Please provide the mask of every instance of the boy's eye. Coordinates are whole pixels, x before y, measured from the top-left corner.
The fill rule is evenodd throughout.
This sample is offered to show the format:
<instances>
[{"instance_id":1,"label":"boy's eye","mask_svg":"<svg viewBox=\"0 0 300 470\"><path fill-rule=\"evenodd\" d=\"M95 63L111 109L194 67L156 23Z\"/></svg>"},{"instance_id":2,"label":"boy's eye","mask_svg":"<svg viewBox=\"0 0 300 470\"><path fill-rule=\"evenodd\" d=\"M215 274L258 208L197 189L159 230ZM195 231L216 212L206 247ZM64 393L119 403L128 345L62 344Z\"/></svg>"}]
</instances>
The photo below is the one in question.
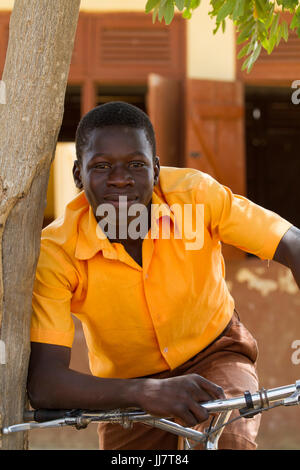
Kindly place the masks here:
<instances>
[{"instance_id":1,"label":"boy's eye","mask_svg":"<svg viewBox=\"0 0 300 470\"><path fill-rule=\"evenodd\" d=\"M110 165L107 163L98 163L94 165L94 168L99 169L105 169L110 168Z\"/></svg>"},{"instance_id":2,"label":"boy's eye","mask_svg":"<svg viewBox=\"0 0 300 470\"><path fill-rule=\"evenodd\" d=\"M133 162L132 162L129 164L130 166L135 168L144 166L144 163L143 162L139 162L135 161Z\"/></svg>"}]
</instances>

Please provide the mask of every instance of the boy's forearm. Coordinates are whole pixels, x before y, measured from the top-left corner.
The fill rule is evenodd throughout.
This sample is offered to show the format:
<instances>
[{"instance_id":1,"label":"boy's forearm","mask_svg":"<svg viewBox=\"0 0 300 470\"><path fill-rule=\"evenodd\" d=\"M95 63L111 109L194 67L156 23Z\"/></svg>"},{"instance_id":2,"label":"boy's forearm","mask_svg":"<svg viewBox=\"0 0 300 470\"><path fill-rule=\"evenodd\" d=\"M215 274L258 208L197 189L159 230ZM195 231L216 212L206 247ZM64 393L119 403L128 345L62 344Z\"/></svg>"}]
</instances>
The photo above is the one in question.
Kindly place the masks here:
<instances>
[{"instance_id":1,"label":"boy's forearm","mask_svg":"<svg viewBox=\"0 0 300 470\"><path fill-rule=\"evenodd\" d=\"M295 263L292 264L291 269L292 272L295 280L300 290L300 254L299 252L299 256L298 260L295 260Z\"/></svg>"},{"instance_id":2,"label":"boy's forearm","mask_svg":"<svg viewBox=\"0 0 300 470\"><path fill-rule=\"evenodd\" d=\"M286 233L283 237L279 244L273 259L278 262L287 267L290 268L294 278L300 290L300 230L295 227L291 227Z\"/></svg>"},{"instance_id":3,"label":"boy's forearm","mask_svg":"<svg viewBox=\"0 0 300 470\"><path fill-rule=\"evenodd\" d=\"M35 385L33 379L28 386L28 393L31 404L35 409L39 408L60 409L84 409L95 410L134 407L139 407L139 396L140 386L139 379L114 379L100 378L78 372L71 369L62 369L56 369L55 374L45 373Z\"/></svg>"}]
</instances>

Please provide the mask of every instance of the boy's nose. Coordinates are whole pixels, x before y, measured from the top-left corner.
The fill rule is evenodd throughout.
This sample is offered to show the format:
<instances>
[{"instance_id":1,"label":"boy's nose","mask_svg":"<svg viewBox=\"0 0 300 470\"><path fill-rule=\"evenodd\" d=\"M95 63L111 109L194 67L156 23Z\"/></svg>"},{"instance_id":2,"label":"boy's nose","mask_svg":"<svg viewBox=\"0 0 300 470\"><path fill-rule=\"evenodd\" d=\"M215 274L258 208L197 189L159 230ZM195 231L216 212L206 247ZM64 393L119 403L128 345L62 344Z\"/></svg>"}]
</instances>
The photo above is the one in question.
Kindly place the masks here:
<instances>
[{"instance_id":1,"label":"boy's nose","mask_svg":"<svg viewBox=\"0 0 300 470\"><path fill-rule=\"evenodd\" d=\"M134 185L134 181L132 177L126 168L123 168L120 167L112 169L107 180L107 185L113 185L119 187L123 187L129 185Z\"/></svg>"}]
</instances>

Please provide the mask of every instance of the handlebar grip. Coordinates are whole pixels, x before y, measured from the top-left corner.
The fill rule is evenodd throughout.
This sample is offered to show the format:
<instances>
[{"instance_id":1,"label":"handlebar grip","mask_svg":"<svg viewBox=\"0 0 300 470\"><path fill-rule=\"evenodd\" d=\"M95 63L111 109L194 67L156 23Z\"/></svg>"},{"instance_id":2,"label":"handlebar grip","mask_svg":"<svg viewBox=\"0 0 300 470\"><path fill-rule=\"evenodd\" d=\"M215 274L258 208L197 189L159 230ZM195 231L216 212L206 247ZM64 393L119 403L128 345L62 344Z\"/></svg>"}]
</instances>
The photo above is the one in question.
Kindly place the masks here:
<instances>
[{"instance_id":1,"label":"handlebar grip","mask_svg":"<svg viewBox=\"0 0 300 470\"><path fill-rule=\"evenodd\" d=\"M74 416L76 410L67 410L57 409L59 410L51 409L37 409L33 411L34 421L41 423L44 422L58 419L63 418L69 416Z\"/></svg>"}]
</instances>

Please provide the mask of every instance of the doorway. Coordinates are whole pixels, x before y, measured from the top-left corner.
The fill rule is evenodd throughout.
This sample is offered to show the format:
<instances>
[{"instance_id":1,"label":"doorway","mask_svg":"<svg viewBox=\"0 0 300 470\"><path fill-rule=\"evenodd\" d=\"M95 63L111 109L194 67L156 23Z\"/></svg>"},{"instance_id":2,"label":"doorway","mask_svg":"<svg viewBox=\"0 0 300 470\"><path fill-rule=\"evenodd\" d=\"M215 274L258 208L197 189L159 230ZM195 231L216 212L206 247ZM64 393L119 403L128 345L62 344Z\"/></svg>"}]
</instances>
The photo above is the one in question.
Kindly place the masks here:
<instances>
[{"instance_id":1,"label":"doorway","mask_svg":"<svg viewBox=\"0 0 300 470\"><path fill-rule=\"evenodd\" d=\"M300 186L299 182L300 170L299 140L300 126L300 107L292 103L291 96L293 90L289 87L245 86L245 115L246 149L247 191L247 197L254 202L266 208L275 212L296 226L300 228Z\"/></svg>"},{"instance_id":2,"label":"doorway","mask_svg":"<svg viewBox=\"0 0 300 470\"><path fill-rule=\"evenodd\" d=\"M145 112L147 112L146 105L147 85L120 85L102 84L97 86L96 93L96 105L101 105L113 101L123 101L136 106L141 109Z\"/></svg>"}]
</instances>

